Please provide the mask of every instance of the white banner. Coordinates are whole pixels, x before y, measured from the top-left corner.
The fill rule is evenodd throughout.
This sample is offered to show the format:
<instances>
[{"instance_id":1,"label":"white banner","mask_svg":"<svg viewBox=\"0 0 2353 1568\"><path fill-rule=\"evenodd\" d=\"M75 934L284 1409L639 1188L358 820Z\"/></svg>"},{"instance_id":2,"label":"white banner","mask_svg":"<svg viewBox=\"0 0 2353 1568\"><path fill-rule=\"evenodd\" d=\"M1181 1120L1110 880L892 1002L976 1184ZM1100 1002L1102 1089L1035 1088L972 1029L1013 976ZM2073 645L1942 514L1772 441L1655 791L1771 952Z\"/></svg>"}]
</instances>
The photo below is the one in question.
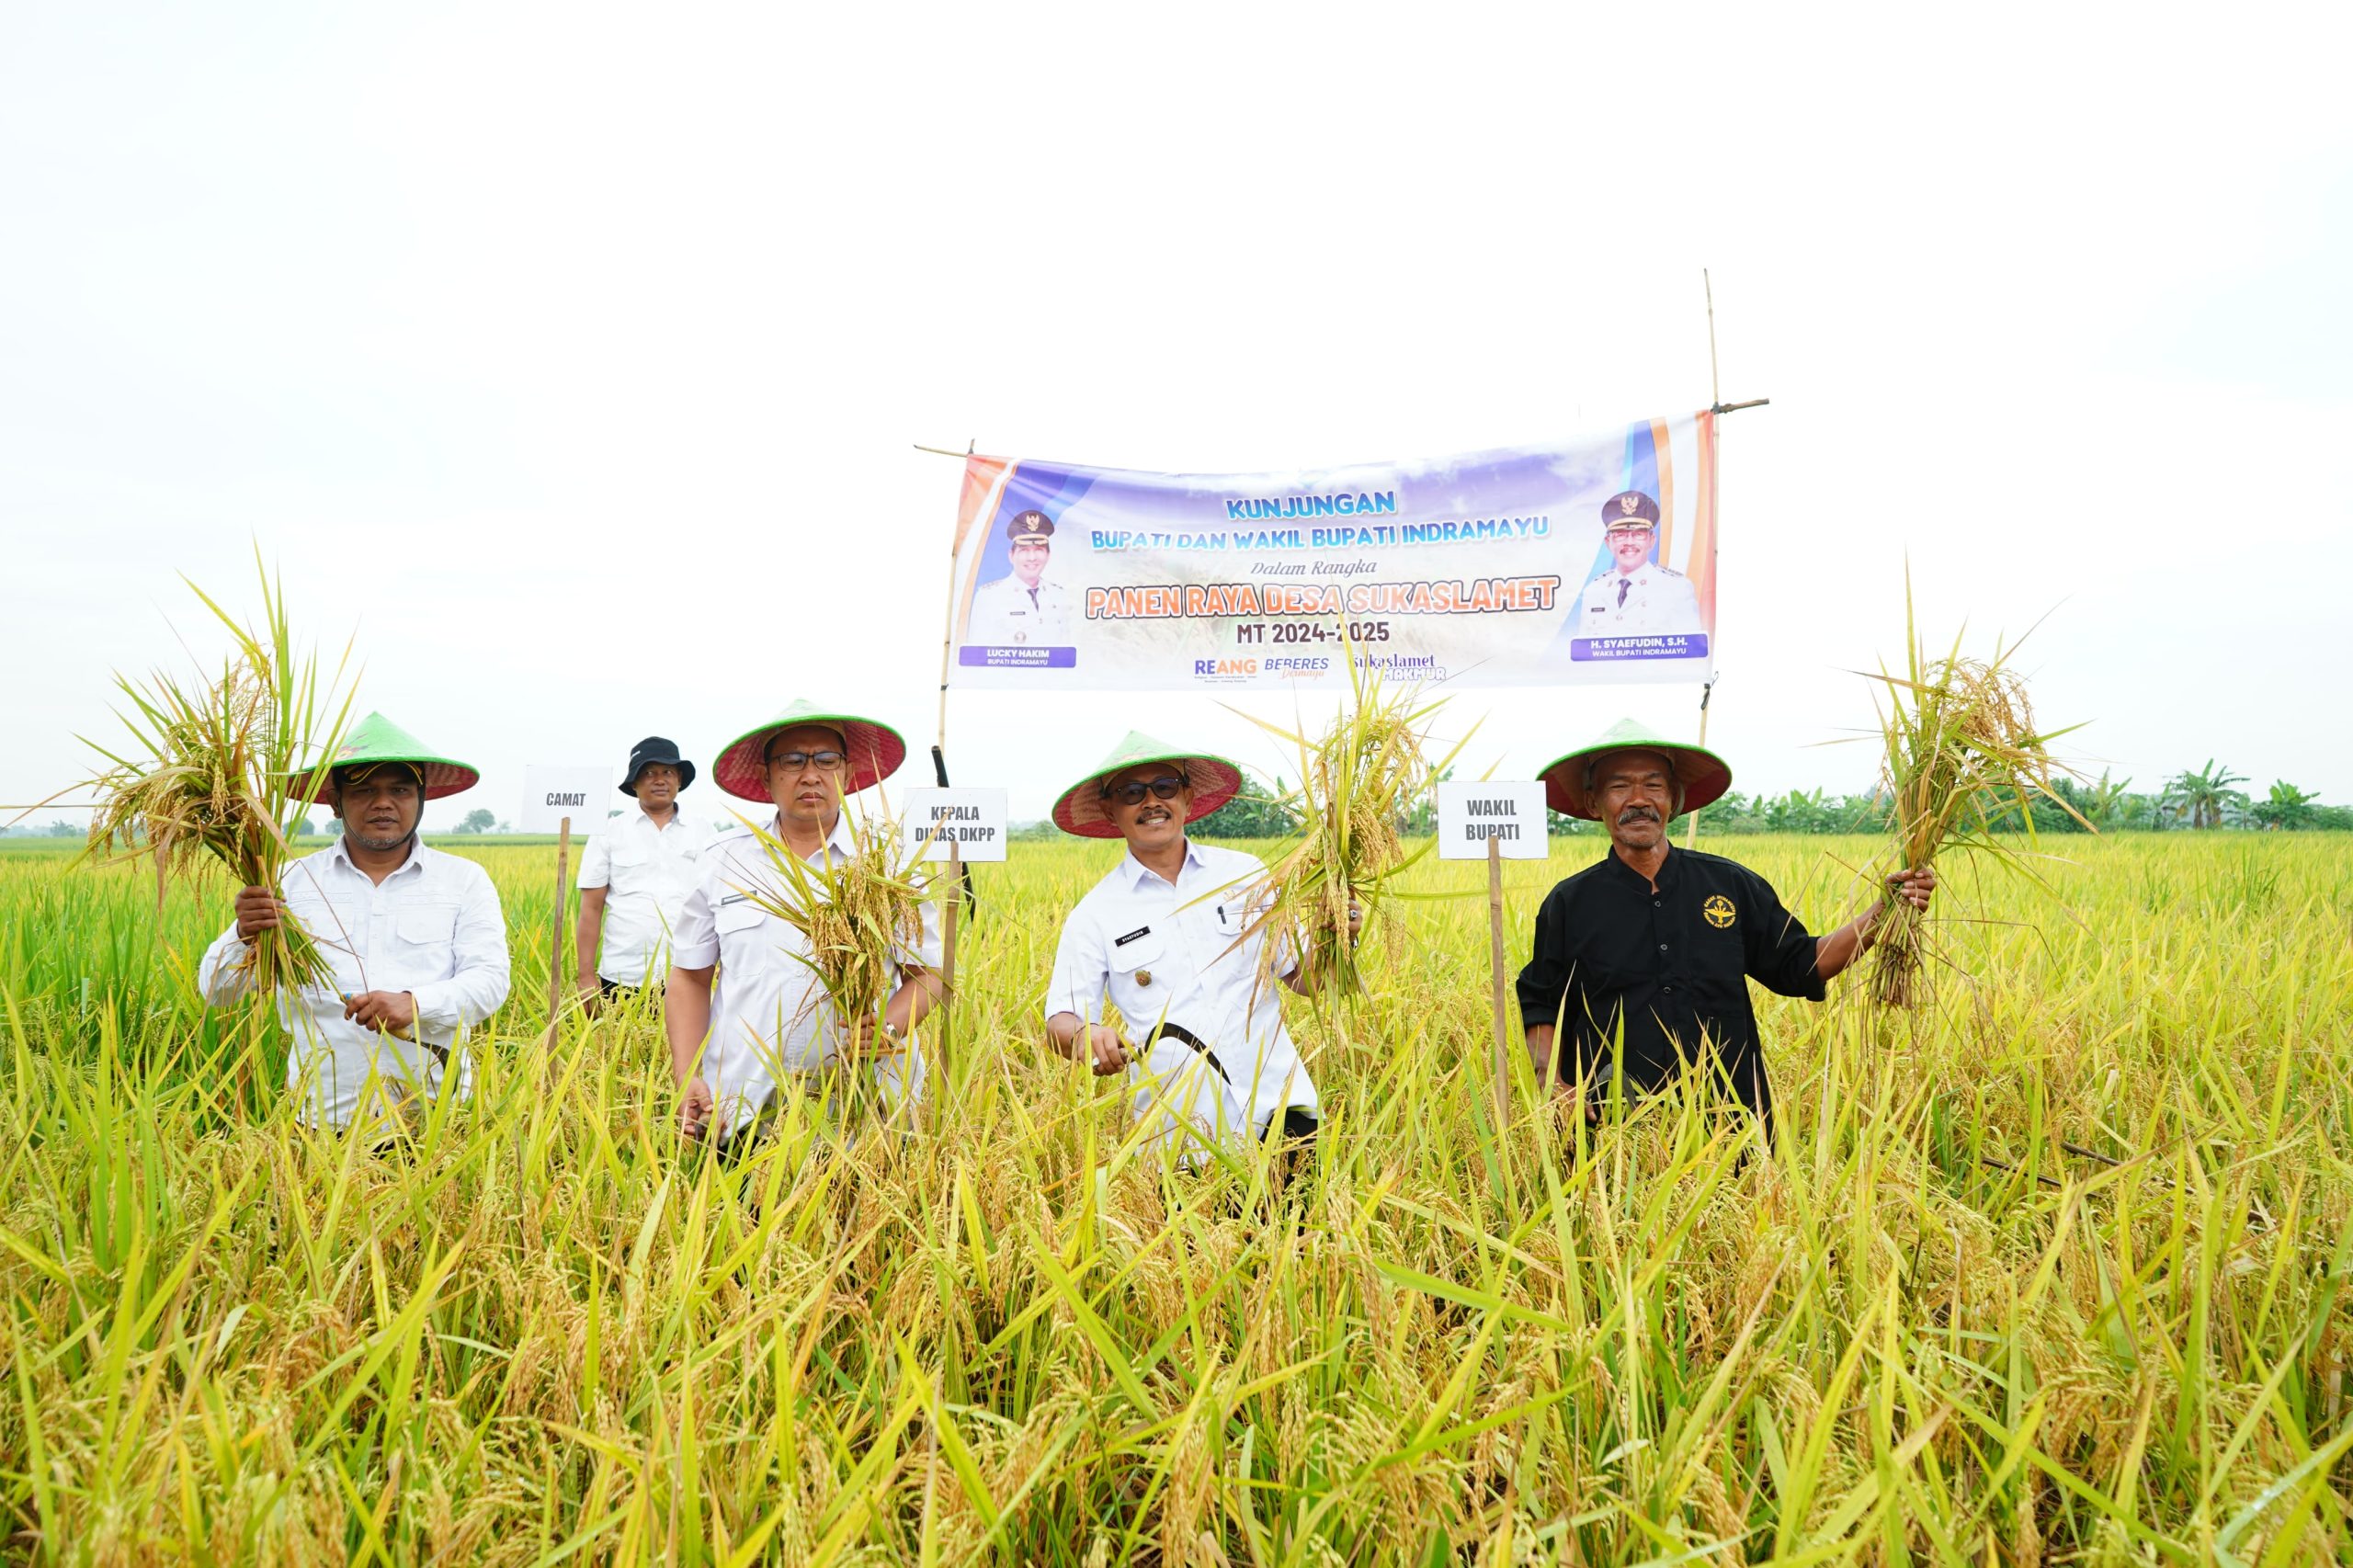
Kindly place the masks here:
<instances>
[{"instance_id":1,"label":"white banner","mask_svg":"<svg viewBox=\"0 0 2353 1568\"><path fill-rule=\"evenodd\" d=\"M1502 859L1546 859L1549 850L1544 785L1540 782L1448 781L1437 784L1438 848L1441 859L1485 859L1489 841L1495 842Z\"/></svg>"},{"instance_id":2,"label":"white banner","mask_svg":"<svg viewBox=\"0 0 2353 1568\"><path fill-rule=\"evenodd\" d=\"M1494 687L1707 680L1714 667L1716 516L1714 418L1707 413L1639 421L1585 439L1404 463L1370 463L1255 474L1170 475L1007 458L968 457L958 527L950 684L1035 690L1349 687L1349 663L1391 681Z\"/></svg>"},{"instance_id":3,"label":"white banner","mask_svg":"<svg viewBox=\"0 0 2353 1568\"><path fill-rule=\"evenodd\" d=\"M562 765L530 765L526 767L525 802L517 823L519 831L530 834L558 833L563 820L569 817L574 835L602 829L612 802L613 791L611 769L605 767Z\"/></svg>"},{"instance_id":4,"label":"white banner","mask_svg":"<svg viewBox=\"0 0 2353 1568\"><path fill-rule=\"evenodd\" d=\"M1004 789L922 787L907 790L901 823L907 854L913 858L940 861L949 859L951 843L963 861L1003 861L1007 858L1008 796Z\"/></svg>"}]
</instances>

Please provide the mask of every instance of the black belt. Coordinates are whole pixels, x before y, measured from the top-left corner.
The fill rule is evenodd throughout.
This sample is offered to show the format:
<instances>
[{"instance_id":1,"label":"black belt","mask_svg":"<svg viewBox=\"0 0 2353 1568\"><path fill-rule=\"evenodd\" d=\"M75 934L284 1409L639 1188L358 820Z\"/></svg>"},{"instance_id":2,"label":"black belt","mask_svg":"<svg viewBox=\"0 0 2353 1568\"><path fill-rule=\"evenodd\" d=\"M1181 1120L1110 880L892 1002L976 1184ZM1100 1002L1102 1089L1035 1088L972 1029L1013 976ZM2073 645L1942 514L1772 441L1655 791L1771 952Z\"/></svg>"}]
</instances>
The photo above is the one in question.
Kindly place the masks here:
<instances>
[{"instance_id":1,"label":"black belt","mask_svg":"<svg viewBox=\"0 0 2353 1568\"><path fill-rule=\"evenodd\" d=\"M1156 1025L1146 1036L1143 1043L1146 1049L1158 1040L1164 1039L1172 1040L1185 1045L1204 1057L1222 1080L1231 1085L1232 1080L1212 1049L1199 1037L1179 1024L1164 1020Z\"/></svg>"}]
</instances>

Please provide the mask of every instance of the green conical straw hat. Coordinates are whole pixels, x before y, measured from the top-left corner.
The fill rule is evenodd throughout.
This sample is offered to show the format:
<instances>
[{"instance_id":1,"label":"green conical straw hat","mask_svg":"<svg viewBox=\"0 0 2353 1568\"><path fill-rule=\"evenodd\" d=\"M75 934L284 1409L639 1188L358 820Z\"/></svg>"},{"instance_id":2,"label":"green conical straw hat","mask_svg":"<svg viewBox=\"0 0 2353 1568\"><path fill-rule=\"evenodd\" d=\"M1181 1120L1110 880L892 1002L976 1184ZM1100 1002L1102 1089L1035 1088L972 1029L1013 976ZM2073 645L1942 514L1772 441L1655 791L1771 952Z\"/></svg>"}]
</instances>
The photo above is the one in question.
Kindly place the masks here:
<instances>
[{"instance_id":1,"label":"green conical straw hat","mask_svg":"<svg viewBox=\"0 0 2353 1568\"><path fill-rule=\"evenodd\" d=\"M1539 773L1546 787L1548 806L1563 814L1590 820L1599 820L1588 800L1591 768L1604 756L1617 751L1639 748L1665 755L1684 792L1682 810L1694 811L1721 798L1730 787L1733 776L1728 765L1714 754L1698 745L1664 738L1635 720L1620 720L1594 743L1559 757Z\"/></svg>"},{"instance_id":2,"label":"green conical straw hat","mask_svg":"<svg viewBox=\"0 0 2353 1568\"><path fill-rule=\"evenodd\" d=\"M1188 824L1211 813L1240 793L1243 780L1240 767L1224 758L1205 753L1177 749L1139 732L1131 732L1106 759L1060 797L1053 809L1052 819L1064 832L1086 836L1113 838L1123 836L1108 816L1100 792L1101 780L1129 768L1150 763L1171 763L1181 767L1191 780L1192 799L1186 819Z\"/></svg>"},{"instance_id":3,"label":"green conical straw hat","mask_svg":"<svg viewBox=\"0 0 2353 1568\"><path fill-rule=\"evenodd\" d=\"M439 754L378 712L371 712L344 733L331 758L295 773L291 784L300 799L314 802L325 790L331 769L387 763L415 764L424 776L426 800L436 800L460 792L479 782L480 770Z\"/></svg>"},{"instance_id":4,"label":"green conical straw hat","mask_svg":"<svg viewBox=\"0 0 2353 1568\"><path fill-rule=\"evenodd\" d=\"M842 787L843 794L853 794L892 776L905 759L906 744L897 731L874 720L824 709L798 699L779 714L731 742L713 765L713 776L724 791L746 801L771 803L765 754L769 739L783 730L804 725L823 725L842 734L847 760Z\"/></svg>"}]
</instances>

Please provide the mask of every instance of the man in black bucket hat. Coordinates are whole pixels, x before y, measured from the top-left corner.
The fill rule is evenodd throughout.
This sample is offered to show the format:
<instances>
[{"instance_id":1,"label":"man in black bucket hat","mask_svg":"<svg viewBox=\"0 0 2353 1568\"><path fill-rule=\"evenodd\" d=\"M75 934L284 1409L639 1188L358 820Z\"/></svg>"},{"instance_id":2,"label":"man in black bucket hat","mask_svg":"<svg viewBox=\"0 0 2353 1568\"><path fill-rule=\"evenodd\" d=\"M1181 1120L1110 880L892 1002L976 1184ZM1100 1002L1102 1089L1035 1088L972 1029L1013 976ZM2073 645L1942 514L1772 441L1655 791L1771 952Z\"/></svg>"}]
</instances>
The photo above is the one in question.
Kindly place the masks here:
<instances>
[{"instance_id":1,"label":"man in black bucket hat","mask_svg":"<svg viewBox=\"0 0 2353 1568\"><path fill-rule=\"evenodd\" d=\"M669 969L669 938L688 893L699 879L702 855L712 837L707 826L680 811L677 796L696 780L696 767L668 739L651 735L632 748L620 789L637 801L638 810L611 818L591 839L582 857L578 882L580 896L576 930L577 989L585 1000L605 999L651 984L660 987Z\"/></svg>"}]
</instances>

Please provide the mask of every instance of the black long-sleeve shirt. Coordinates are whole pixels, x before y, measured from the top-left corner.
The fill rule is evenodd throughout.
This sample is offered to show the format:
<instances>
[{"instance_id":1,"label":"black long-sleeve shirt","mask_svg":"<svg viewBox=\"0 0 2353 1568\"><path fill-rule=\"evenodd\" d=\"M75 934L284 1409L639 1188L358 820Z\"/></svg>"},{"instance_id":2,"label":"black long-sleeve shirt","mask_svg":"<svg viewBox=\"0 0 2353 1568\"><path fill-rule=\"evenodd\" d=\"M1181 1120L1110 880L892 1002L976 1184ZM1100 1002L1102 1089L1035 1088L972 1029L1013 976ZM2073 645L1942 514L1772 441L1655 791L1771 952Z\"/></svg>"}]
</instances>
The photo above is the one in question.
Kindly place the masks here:
<instances>
[{"instance_id":1,"label":"black long-sleeve shirt","mask_svg":"<svg viewBox=\"0 0 2353 1568\"><path fill-rule=\"evenodd\" d=\"M1720 1071L1740 1098L1769 1124L1771 1102L1747 979L1784 995L1823 1000L1824 985L1815 970L1816 942L1761 876L1722 857L1669 847L1655 889L1612 851L1597 863L1557 883L1538 912L1530 960L1518 976L1518 993L1525 1026L1557 1024L1553 1063L1563 1080L1580 1074L1607 1092L1621 1019L1623 1075L1630 1092L1655 1090L1672 1080L1687 1056Z\"/></svg>"}]
</instances>

